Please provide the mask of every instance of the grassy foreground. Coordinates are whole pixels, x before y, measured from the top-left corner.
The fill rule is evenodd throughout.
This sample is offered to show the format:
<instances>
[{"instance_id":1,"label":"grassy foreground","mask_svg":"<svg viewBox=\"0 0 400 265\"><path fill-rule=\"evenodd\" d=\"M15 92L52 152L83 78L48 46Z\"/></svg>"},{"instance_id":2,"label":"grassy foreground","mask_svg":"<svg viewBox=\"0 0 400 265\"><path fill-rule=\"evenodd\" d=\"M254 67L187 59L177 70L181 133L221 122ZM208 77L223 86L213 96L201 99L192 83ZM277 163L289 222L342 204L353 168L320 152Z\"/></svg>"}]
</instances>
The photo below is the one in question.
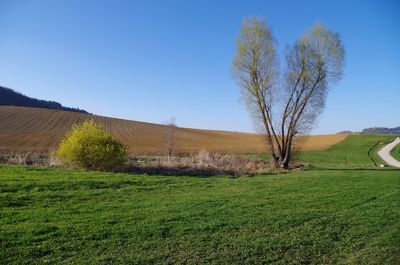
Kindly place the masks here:
<instances>
[{"instance_id":1,"label":"grassy foreground","mask_svg":"<svg viewBox=\"0 0 400 265\"><path fill-rule=\"evenodd\" d=\"M119 174L0 165L0 243L0 263L5 264L51 264L58 263L93 264L204 263L237 264L272 263L280 264L313 263L335 264L400 264L400 174L398 170L311 170L272 175L233 178L225 177L172 177Z\"/></svg>"}]
</instances>

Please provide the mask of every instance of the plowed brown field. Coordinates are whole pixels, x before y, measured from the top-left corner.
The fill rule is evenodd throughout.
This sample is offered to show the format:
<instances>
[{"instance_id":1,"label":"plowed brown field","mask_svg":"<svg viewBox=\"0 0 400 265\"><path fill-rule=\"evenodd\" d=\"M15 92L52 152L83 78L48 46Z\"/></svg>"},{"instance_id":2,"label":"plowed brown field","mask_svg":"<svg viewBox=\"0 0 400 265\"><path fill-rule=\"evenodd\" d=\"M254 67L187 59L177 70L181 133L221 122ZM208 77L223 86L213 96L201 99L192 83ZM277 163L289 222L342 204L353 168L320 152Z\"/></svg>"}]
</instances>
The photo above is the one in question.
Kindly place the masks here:
<instances>
[{"instance_id":1,"label":"plowed brown field","mask_svg":"<svg viewBox=\"0 0 400 265\"><path fill-rule=\"evenodd\" d=\"M100 116L53 110L35 108L0 106L0 151L7 152L13 151L18 152L45 152L56 147L64 135L74 123L78 123L88 119L92 119L102 124L108 132L130 147L131 153L140 154L164 154L165 146L164 142L165 129L163 125L112 118ZM265 151L262 136L255 134L224 131L192 129L188 128L176 128L175 149L178 153L196 152L203 149L213 152L236 153L256 153ZM297 137L295 147L302 151L323 150L345 139L347 135L319 135L321 136Z\"/></svg>"}]
</instances>

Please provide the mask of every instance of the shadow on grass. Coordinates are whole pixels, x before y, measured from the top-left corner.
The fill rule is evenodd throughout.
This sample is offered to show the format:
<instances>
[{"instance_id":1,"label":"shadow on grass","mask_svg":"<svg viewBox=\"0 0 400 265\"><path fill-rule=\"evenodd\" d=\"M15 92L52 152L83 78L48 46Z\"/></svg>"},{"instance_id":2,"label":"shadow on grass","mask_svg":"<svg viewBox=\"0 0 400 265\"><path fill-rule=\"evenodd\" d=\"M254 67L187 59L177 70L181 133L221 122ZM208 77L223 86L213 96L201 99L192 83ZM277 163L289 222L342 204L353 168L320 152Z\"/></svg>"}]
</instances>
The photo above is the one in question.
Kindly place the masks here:
<instances>
[{"instance_id":1,"label":"shadow on grass","mask_svg":"<svg viewBox=\"0 0 400 265\"><path fill-rule=\"evenodd\" d=\"M201 177L226 176L235 177L251 175L251 174L242 173L235 170L223 169L212 167L204 168L182 167L174 167L162 166L146 167L128 166L119 172L127 173L140 174L155 175L174 176L190 176Z\"/></svg>"},{"instance_id":2,"label":"shadow on grass","mask_svg":"<svg viewBox=\"0 0 400 265\"><path fill-rule=\"evenodd\" d=\"M400 169L392 168L338 168L320 167L311 167L306 170L320 170L339 171L377 171L381 172L388 171L399 171L400 173Z\"/></svg>"}]
</instances>

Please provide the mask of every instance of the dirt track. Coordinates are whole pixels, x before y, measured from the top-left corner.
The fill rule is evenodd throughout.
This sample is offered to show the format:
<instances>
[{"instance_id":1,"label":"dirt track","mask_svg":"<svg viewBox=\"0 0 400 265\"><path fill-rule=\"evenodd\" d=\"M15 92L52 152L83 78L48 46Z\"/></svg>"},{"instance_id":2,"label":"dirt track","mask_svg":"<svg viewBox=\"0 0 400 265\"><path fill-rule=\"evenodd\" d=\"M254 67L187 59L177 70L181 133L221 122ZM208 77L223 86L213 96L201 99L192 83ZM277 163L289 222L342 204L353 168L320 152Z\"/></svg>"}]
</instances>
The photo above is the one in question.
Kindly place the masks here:
<instances>
[{"instance_id":1,"label":"dirt track","mask_svg":"<svg viewBox=\"0 0 400 265\"><path fill-rule=\"evenodd\" d=\"M400 137L397 137L394 141L388 144L381 149L378 153L379 156L389 165L400 168L400 161L397 160L390 155L390 151L398 144L400 144Z\"/></svg>"}]
</instances>

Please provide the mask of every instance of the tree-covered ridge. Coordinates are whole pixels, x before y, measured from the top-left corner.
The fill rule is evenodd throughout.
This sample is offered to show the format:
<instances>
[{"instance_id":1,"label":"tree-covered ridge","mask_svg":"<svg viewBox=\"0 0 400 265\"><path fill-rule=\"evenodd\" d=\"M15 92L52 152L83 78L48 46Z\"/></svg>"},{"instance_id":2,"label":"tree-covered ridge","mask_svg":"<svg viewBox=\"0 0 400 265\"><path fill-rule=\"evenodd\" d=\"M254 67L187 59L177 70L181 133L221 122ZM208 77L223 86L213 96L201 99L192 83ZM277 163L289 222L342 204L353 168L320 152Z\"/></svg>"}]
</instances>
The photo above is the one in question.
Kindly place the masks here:
<instances>
[{"instance_id":1,"label":"tree-covered ridge","mask_svg":"<svg viewBox=\"0 0 400 265\"><path fill-rule=\"evenodd\" d=\"M7 106L18 106L31 107L51 109L61 110L68 111L83 113L89 113L86 111L78 108L74 108L66 107L57 102L53 101L42 100L26 96L9 88L4 87L0 86L0 105Z\"/></svg>"}]
</instances>

